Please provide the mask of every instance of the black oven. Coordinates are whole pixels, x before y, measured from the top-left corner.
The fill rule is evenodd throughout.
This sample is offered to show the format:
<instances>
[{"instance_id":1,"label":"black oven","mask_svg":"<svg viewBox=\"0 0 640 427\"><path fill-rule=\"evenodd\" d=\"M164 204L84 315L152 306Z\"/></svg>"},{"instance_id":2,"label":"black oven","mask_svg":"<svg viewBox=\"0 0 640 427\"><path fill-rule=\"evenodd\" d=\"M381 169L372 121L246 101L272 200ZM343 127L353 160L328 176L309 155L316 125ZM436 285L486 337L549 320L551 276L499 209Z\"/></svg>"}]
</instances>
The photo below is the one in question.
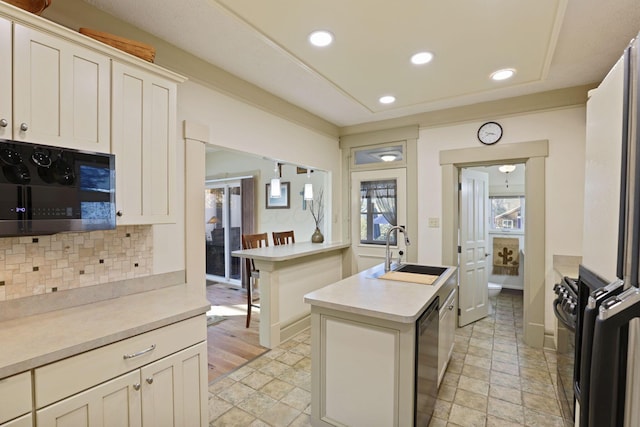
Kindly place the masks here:
<instances>
[{"instance_id":1,"label":"black oven","mask_svg":"<svg viewBox=\"0 0 640 427\"><path fill-rule=\"evenodd\" d=\"M579 268L579 279L564 277L561 282L554 286L554 290L557 295L553 303L553 310L558 320L557 343L557 364L558 384L560 401L563 417L569 420L575 420L577 425L581 427L589 427L589 415L591 384L591 365L593 346L594 327L600 306L605 300L622 292L623 283L620 279L610 283L582 265Z\"/></svg>"},{"instance_id":2,"label":"black oven","mask_svg":"<svg viewBox=\"0 0 640 427\"><path fill-rule=\"evenodd\" d=\"M553 302L553 310L558 321L556 338L557 358L557 368L558 388L560 404L564 419L573 419L575 398L574 395L574 372L576 340L576 327L578 308L578 287L577 280L568 277L564 277L561 282L554 286L556 297Z\"/></svg>"},{"instance_id":3,"label":"black oven","mask_svg":"<svg viewBox=\"0 0 640 427\"><path fill-rule=\"evenodd\" d=\"M0 140L0 236L40 235L68 231L83 231L111 229L115 228L115 175L113 155L7 140Z\"/></svg>"}]
</instances>

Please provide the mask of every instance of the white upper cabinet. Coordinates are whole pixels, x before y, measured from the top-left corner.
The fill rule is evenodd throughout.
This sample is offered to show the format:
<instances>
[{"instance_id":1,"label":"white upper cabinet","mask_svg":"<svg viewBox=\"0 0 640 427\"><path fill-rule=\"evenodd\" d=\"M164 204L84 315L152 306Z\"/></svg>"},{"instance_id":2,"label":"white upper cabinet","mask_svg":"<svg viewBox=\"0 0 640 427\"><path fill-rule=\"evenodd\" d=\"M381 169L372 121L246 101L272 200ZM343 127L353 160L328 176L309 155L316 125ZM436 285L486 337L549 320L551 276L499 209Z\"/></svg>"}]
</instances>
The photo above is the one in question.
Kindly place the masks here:
<instances>
[{"instance_id":1,"label":"white upper cabinet","mask_svg":"<svg viewBox=\"0 0 640 427\"><path fill-rule=\"evenodd\" d=\"M14 24L13 53L13 119L10 125L13 131L13 139L58 146L101 152L110 152L110 57L54 36L17 24Z\"/></svg>"},{"instance_id":2,"label":"white upper cabinet","mask_svg":"<svg viewBox=\"0 0 640 427\"><path fill-rule=\"evenodd\" d=\"M112 70L112 153L116 155L116 207L118 214L118 225L166 223L174 221L174 203L176 171L176 82L147 71L113 61Z\"/></svg>"},{"instance_id":3,"label":"white upper cabinet","mask_svg":"<svg viewBox=\"0 0 640 427\"><path fill-rule=\"evenodd\" d=\"M8 60L0 61L0 92L3 96L0 96L0 138L7 139L11 139L12 134L11 130L12 116L12 62ZM12 58L12 51L11 22L0 17L0 56L3 58Z\"/></svg>"}]
</instances>

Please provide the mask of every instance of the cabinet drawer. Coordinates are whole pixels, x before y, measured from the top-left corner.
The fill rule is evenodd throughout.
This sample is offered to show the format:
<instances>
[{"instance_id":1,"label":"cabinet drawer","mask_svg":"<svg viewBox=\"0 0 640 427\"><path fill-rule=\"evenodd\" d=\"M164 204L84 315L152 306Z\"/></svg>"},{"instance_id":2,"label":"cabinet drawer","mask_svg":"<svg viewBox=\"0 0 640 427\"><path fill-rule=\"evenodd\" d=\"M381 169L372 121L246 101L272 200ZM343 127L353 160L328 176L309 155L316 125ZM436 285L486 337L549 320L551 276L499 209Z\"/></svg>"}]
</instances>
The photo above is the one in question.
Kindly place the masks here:
<instances>
[{"instance_id":1,"label":"cabinet drawer","mask_svg":"<svg viewBox=\"0 0 640 427\"><path fill-rule=\"evenodd\" d=\"M31 411L32 404L31 391L31 376L29 371L6 378L0 380L0 423L2 423Z\"/></svg>"},{"instance_id":2,"label":"cabinet drawer","mask_svg":"<svg viewBox=\"0 0 640 427\"><path fill-rule=\"evenodd\" d=\"M206 317L202 315L120 341L35 369L35 398L36 408L40 408L152 362L197 343L206 340Z\"/></svg>"}]
</instances>

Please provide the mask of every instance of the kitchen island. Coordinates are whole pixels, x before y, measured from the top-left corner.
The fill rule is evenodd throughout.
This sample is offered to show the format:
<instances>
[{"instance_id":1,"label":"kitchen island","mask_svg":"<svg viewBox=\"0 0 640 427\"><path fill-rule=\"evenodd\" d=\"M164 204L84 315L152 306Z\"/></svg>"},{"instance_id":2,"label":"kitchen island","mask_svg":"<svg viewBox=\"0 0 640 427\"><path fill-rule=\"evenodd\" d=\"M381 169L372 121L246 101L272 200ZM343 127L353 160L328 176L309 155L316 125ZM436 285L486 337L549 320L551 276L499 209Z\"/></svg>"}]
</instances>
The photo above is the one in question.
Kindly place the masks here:
<instances>
[{"instance_id":1,"label":"kitchen island","mask_svg":"<svg viewBox=\"0 0 640 427\"><path fill-rule=\"evenodd\" d=\"M303 296L307 293L337 281L343 277L343 251L351 246L340 242L326 243L298 242L291 244L233 251L232 256L253 259L255 266L260 272L259 284L260 304L260 344L265 347L272 348L309 326L309 307L303 301Z\"/></svg>"},{"instance_id":2,"label":"kitchen island","mask_svg":"<svg viewBox=\"0 0 640 427\"><path fill-rule=\"evenodd\" d=\"M455 329L455 293L457 286L456 267L447 267L434 283L430 285L379 278L384 273L382 264L305 295L304 301L311 305L312 365L312 426L359 425L414 426L414 408L416 365L416 322L422 314L437 298L439 302L439 318L438 371L442 373L451 354Z\"/></svg>"}]
</instances>

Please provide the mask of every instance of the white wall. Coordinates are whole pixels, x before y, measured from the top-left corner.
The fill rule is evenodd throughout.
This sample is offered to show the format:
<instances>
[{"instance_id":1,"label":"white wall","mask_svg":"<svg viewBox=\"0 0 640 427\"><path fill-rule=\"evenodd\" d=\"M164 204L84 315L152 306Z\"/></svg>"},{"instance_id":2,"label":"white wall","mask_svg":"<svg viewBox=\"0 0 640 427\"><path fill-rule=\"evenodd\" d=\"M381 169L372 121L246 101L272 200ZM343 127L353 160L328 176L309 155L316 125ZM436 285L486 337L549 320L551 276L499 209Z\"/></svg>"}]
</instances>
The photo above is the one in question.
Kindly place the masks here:
<instances>
[{"instance_id":1,"label":"white wall","mask_svg":"<svg viewBox=\"0 0 640 427\"><path fill-rule=\"evenodd\" d=\"M505 134L499 144L505 144L539 140L549 140L549 156L546 160L546 187L545 275L546 279L545 328L548 333L552 333L556 323L551 307L555 277L552 263L553 255L581 255L582 244L585 144L585 107L572 108L493 119L501 123ZM438 228L427 228L427 218L440 218L442 214L442 184L439 151L461 148L476 147L480 145L476 138L476 132L482 122L469 122L448 126L429 128L421 128L418 143L418 212L419 224L418 237L420 241L418 263L442 263L442 230Z\"/></svg>"},{"instance_id":2,"label":"white wall","mask_svg":"<svg viewBox=\"0 0 640 427\"><path fill-rule=\"evenodd\" d=\"M211 133L210 142L218 147L259 156L326 171L325 181L331 183L331 189L325 188L325 201L328 211L332 213L331 218L326 218L324 232L326 240L340 240L342 225L337 221L340 217L341 171L341 158L337 139L321 134L288 121L193 82L188 81L180 86L178 92L178 117L180 121L187 120L198 122L209 127ZM292 187L292 207L299 189ZM269 174L273 174L273 167L269 167Z\"/></svg>"}]
</instances>

